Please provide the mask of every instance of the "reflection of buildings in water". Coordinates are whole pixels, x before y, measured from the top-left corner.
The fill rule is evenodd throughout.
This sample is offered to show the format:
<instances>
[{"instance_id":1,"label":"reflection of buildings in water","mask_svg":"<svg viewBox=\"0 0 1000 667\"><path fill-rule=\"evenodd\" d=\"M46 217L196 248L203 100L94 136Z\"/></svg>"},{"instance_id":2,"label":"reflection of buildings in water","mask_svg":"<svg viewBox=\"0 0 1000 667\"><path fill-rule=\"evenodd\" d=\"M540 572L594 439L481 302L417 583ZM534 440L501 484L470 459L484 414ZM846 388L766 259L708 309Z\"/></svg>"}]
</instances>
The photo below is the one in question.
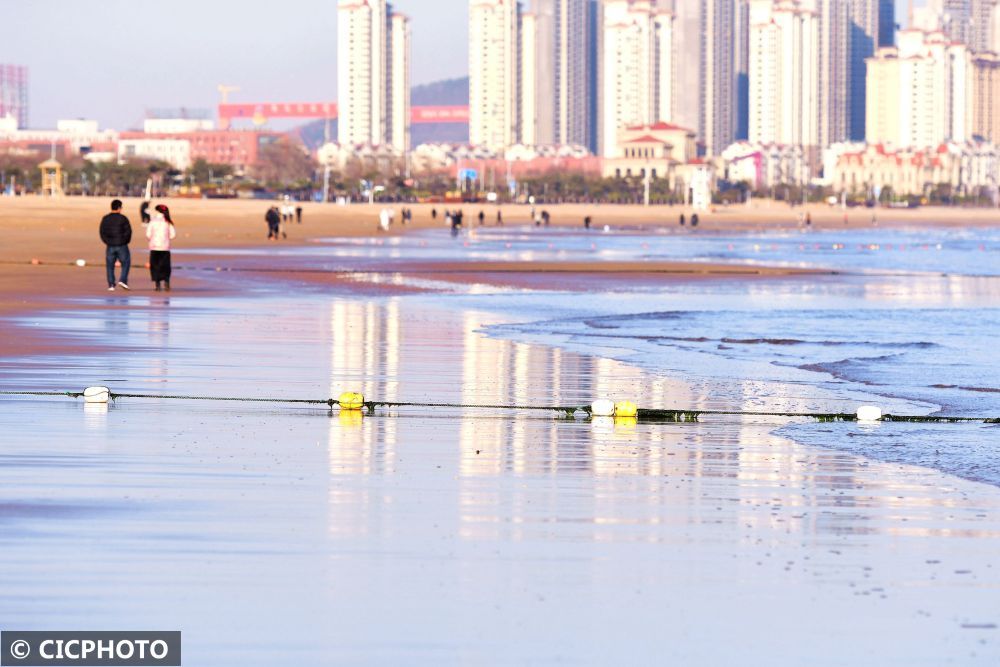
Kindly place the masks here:
<instances>
[{"instance_id":1,"label":"reflection of buildings in water","mask_svg":"<svg viewBox=\"0 0 1000 667\"><path fill-rule=\"evenodd\" d=\"M560 515L560 493L540 496L516 484L498 484L487 479L508 474L535 476L578 475L592 507L580 507L585 517L603 528L594 529L603 536L609 524L623 522L622 515L629 512L618 503L635 503L634 496L621 493L623 480L637 477L644 488L643 505L652 507L641 521L659 522L664 501L663 476L681 463L667 450L681 439L677 431L635 424L635 420L575 421L544 413L524 413L517 415L492 414L462 419L460 434L460 487L461 535L468 539L495 539L502 534L513 540L534 525ZM598 397L636 400L642 405L669 407L691 404L691 391L684 383L668 378L650 378L636 369L610 359L585 356L550 347L493 339L478 332L483 324L476 314L466 314L463 327L462 403L585 406Z\"/></svg>"},{"instance_id":2,"label":"reflection of buildings in water","mask_svg":"<svg viewBox=\"0 0 1000 667\"><path fill-rule=\"evenodd\" d=\"M360 391L369 399L393 401L398 400L401 332L398 300L392 299L384 304L338 299L331 304L329 320L330 360L330 395L334 397L345 391ZM395 470L398 422L391 418L365 417L359 412L351 412L334 409L331 415L328 433L328 465L330 477L328 531L332 534L347 535L365 533L370 527L370 513L377 510L377 493L370 490L371 484L366 481L348 486L342 484L350 476L392 474Z\"/></svg>"},{"instance_id":3,"label":"reflection of buildings in water","mask_svg":"<svg viewBox=\"0 0 1000 667\"><path fill-rule=\"evenodd\" d=\"M150 380L157 382L166 382L169 376L170 318L170 300L166 297L159 306L150 310L147 322L147 344L152 353L149 357L150 371Z\"/></svg>"},{"instance_id":4,"label":"reflection of buildings in water","mask_svg":"<svg viewBox=\"0 0 1000 667\"><path fill-rule=\"evenodd\" d=\"M902 304L921 305L925 307L935 307L946 305L955 307L980 303L992 305L1000 295L1000 278L992 276L973 276L951 275L947 276L927 275L925 276L908 276L904 278L887 278L867 280L864 284L863 295L866 300L886 302L888 307L897 308Z\"/></svg>"}]
</instances>

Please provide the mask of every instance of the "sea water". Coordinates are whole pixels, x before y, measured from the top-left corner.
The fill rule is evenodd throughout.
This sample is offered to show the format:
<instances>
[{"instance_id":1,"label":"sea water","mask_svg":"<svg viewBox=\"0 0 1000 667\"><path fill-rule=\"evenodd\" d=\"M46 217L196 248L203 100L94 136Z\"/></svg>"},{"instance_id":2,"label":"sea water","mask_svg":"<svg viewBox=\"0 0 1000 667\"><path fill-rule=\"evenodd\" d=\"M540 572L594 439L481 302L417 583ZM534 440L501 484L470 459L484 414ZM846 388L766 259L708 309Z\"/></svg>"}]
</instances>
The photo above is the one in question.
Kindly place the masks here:
<instances>
[{"instance_id":1,"label":"sea water","mask_svg":"<svg viewBox=\"0 0 1000 667\"><path fill-rule=\"evenodd\" d=\"M317 406L126 399L94 409L64 398L5 399L0 407L0 624L23 629L181 629L187 663L220 665L329 664L652 664L735 664L761 654L776 665L996 664L998 507L995 425L818 423L807 419L721 418L698 424L617 424L514 411L410 408L361 417ZM927 271L918 263L851 270L831 260L789 260L843 272L839 275L649 283L620 276L584 291L453 286L442 292L389 296L273 283L247 295L210 298L185 293L181 269L172 295L100 293L67 309L23 317L25 330L68 336L82 353L0 360L4 388L67 390L104 383L117 392L269 398L322 398L357 389L373 400L582 405L599 396L634 398L642 407L841 411L872 401L895 413L981 414L995 409L997 272L974 239L967 253L984 260L945 262L947 271ZM286 253L300 266L333 269L371 261L388 269L416 255L460 261L526 256L626 258L681 239L629 233L601 235L521 229L485 240L428 233L397 241L325 244ZM744 248L771 237L732 237ZM876 243L899 243L889 230Z\"/></svg>"}]
</instances>

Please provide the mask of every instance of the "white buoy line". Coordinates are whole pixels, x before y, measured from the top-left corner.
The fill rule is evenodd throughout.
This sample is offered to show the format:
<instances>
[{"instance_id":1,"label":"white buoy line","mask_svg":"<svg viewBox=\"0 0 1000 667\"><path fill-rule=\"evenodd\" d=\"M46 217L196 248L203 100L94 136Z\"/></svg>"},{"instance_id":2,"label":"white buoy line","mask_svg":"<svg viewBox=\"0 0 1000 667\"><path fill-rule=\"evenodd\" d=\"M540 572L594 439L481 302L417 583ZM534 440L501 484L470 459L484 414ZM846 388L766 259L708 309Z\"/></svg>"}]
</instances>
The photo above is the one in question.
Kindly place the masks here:
<instances>
[{"instance_id":1,"label":"white buoy line","mask_svg":"<svg viewBox=\"0 0 1000 667\"><path fill-rule=\"evenodd\" d=\"M0 396L42 396L82 398L87 405L109 404L117 399L178 400L299 404L336 407L343 412L374 413L377 408L433 408L478 409L557 412L569 417L607 418L641 420L649 422L698 422L700 416L742 416L810 418L823 422L843 421L874 424L881 422L956 423L965 422L1000 424L1000 418L976 416L900 415L885 414L878 406L862 405L853 413L832 413L730 410L688 410L640 408L632 401L600 398L585 406L571 406L421 402L378 401L366 400L361 392L344 392L336 399L308 399L277 397L252 397L117 393L105 386L92 386L79 392L65 391L22 391L0 390Z\"/></svg>"}]
</instances>

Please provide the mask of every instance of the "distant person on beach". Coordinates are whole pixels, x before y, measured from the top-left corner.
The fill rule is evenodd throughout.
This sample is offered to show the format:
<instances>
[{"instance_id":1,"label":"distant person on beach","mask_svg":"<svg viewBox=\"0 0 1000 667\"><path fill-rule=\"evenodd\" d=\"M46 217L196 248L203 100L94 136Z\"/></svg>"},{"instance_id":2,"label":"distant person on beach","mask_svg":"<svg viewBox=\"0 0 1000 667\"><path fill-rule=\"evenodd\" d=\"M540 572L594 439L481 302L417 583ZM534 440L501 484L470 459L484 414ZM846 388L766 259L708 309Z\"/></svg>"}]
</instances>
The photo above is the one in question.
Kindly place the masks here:
<instances>
[{"instance_id":1,"label":"distant person on beach","mask_svg":"<svg viewBox=\"0 0 1000 667\"><path fill-rule=\"evenodd\" d=\"M151 221L151 217L148 212L151 202L148 200L144 200L140 207L140 215L142 224L147 224Z\"/></svg>"},{"instance_id":2,"label":"distant person on beach","mask_svg":"<svg viewBox=\"0 0 1000 667\"><path fill-rule=\"evenodd\" d=\"M685 214L681 213L679 219L679 225L681 226L685 226L686 222Z\"/></svg>"},{"instance_id":3,"label":"distant person on beach","mask_svg":"<svg viewBox=\"0 0 1000 667\"><path fill-rule=\"evenodd\" d=\"M812 214L807 212L805 216L805 225L807 226L811 226L812 222L811 215Z\"/></svg>"},{"instance_id":4,"label":"distant person on beach","mask_svg":"<svg viewBox=\"0 0 1000 667\"><path fill-rule=\"evenodd\" d=\"M584 228L590 230L592 221L591 216L585 216L584 221Z\"/></svg>"},{"instance_id":5,"label":"distant person on beach","mask_svg":"<svg viewBox=\"0 0 1000 667\"><path fill-rule=\"evenodd\" d=\"M295 211L297 224L301 224L302 222L303 207L301 206L296 206Z\"/></svg>"},{"instance_id":6,"label":"distant person on beach","mask_svg":"<svg viewBox=\"0 0 1000 667\"><path fill-rule=\"evenodd\" d=\"M388 231L390 227L391 221L391 214L388 208L382 208L379 214L379 227L381 231Z\"/></svg>"},{"instance_id":7,"label":"distant person on beach","mask_svg":"<svg viewBox=\"0 0 1000 667\"><path fill-rule=\"evenodd\" d=\"M280 215L277 207L271 206L264 217L268 225L268 240L279 240Z\"/></svg>"},{"instance_id":8,"label":"distant person on beach","mask_svg":"<svg viewBox=\"0 0 1000 667\"><path fill-rule=\"evenodd\" d=\"M155 291L161 291L161 283L164 283L166 291L170 291L171 263L171 242L176 236L176 231L167 205L160 204L155 207L156 214L151 220L146 230L150 255L150 270L151 278L155 284Z\"/></svg>"},{"instance_id":9,"label":"distant person on beach","mask_svg":"<svg viewBox=\"0 0 1000 667\"><path fill-rule=\"evenodd\" d=\"M106 267L108 291L114 291L116 286L115 273L115 264L117 260L121 265L121 273L116 285L129 291L128 275L130 268L130 253L128 245L131 241L132 231L128 218L121 213L122 207L121 200L116 199L111 202L111 212L103 217L100 224L100 237L106 246Z\"/></svg>"},{"instance_id":10,"label":"distant person on beach","mask_svg":"<svg viewBox=\"0 0 1000 667\"><path fill-rule=\"evenodd\" d=\"M691 217L691 227L697 227L699 222L699 217L697 213L693 213Z\"/></svg>"},{"instance_id":11,"label":"distant person on beach","mask_svg":"<svg viewBox=\"0 0 1000 667\"><path fill-rule=\"evenodd\" d=\"M437 215L437 210L436 208L432 208L431 213L432 221L436 221Z\"/></svg>"},{"instance_id":12,"label":"distant person on beach","mask_svg":"<svg viewBox=\"0 0 1000 667\"><path fill-rule=\"evenodd\" d=\"M550 215L548 211L544 209L541 213L541 216L544 226L549 226L550 222Z\"/></svg>"},{"instance_id":13,"label":"distant person on beach","mask_svg":"<svg viewBox=\"0 0 1000 667\"><path fill-rule=\"evenodd\" d=\"M503 226L504 222L503 221L502 211L498 209L497 212L497 217L496 222L497 226Z\"/></svg>"},{"instance_id":14,"label":"distant person on beach","mask_svg":"<svg viewBox=\"0 0 1000 667\"><path fill-rule=\"evenodd\" d=\"M480 210L478 215L479 225L483 226L485 222L485 212L482 210Z\"/></svg>"}]
</instances>

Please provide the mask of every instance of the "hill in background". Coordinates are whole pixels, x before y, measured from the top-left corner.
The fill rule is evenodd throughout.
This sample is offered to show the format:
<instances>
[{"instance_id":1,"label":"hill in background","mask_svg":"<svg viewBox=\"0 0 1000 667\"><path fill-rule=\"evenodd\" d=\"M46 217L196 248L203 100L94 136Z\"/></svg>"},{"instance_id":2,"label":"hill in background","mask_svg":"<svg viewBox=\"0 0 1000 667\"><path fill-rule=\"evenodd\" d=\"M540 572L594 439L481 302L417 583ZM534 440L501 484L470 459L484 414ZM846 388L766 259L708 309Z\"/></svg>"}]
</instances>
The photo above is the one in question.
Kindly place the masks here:
<instances>
[{"instance_id":1,"label":"hill in background","mask_svg":"<svg viewBox=\"0 0 1000 667\"><path fill-rule=\"evenodd\" d=\"M469 101L469 77L464 77L434 82L413 87L411 91L411 106L442 106L467 105ZM441 124L420 124L411 126L411 144L415 146L425 143L467 143L469 135L468 123L443 123ZM301 126L292 131L298 135L306 146L314 151L323 144L326 121L318 120ZM330 123L330 136L335 139L337 135L337 120Z\"/></svg>"}]
</instances>

